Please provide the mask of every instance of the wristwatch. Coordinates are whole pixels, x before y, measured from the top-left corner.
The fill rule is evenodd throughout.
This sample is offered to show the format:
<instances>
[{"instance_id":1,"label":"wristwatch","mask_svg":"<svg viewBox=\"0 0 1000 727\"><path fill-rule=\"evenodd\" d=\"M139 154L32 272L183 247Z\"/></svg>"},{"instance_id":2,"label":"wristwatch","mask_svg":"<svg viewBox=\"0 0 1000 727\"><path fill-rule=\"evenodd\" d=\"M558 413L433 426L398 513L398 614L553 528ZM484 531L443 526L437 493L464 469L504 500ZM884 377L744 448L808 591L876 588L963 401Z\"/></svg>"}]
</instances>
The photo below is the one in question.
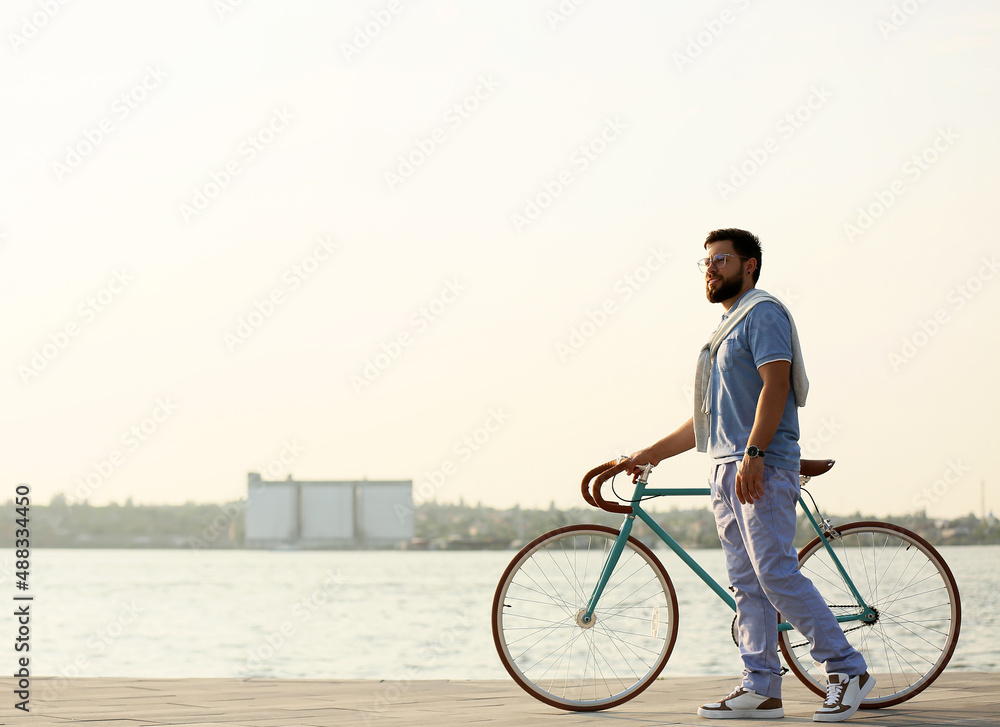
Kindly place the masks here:
<instances>
[{"instance_id":1,"label":"wristwatch","mask_svg":"<svg viewBox=\"0 0 1000 727\"><path fill-rule=\"evenodd\" d=\"M746 450L746 455L750 458L755 458L763 456L767 452L760 449L754 445L749 445Z\"/></svg>"}]
</instances>

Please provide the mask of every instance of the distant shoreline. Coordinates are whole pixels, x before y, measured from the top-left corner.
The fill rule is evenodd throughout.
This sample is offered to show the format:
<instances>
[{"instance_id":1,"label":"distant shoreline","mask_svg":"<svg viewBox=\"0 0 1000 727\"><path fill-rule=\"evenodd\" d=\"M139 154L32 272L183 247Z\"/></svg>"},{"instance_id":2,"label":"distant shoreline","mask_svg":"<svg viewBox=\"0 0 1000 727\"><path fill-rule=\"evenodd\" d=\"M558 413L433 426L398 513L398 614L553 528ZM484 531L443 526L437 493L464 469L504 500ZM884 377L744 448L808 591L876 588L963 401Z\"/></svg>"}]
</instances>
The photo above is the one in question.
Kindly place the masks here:
<instances>
[{"instance_id":1,"label":"distant shoreline","mask_svg":"<svg viewBox=\"0 0 1000 727\"><path fill-rule=\"evenodd\" d=\"M419 503L406 510L405 517L413 517L413 540L378 542L356 535L354 540L343 542L315 542L291 540L246 544L245 539L245 500L221 504L149 505L117 504L94 506L84 503L69 503L59 495L48 505L31 505L31 547L84 549L301 550L462 550L515 550L544 532L570 524L589 523L618 527L622 516L583 507L561 510L552 505L548 509L496 508L464 504ZM954 519L931 518L922 513L887 518L859 513L829 517L834 525L865 519L885 520L912 530L934 545L1000 545L1000 524L991 514L982 519L972 514ZM656 518L684 548L721 548L712 511L705 507L685 510L653 511ZM13 548L15 523L13 518L0 518L0 547ZM648 543L658 542L645 524L637 522L632 535ZM798 542L813 538L813 531L800 516Z\"/></svg>"}]
</instances>

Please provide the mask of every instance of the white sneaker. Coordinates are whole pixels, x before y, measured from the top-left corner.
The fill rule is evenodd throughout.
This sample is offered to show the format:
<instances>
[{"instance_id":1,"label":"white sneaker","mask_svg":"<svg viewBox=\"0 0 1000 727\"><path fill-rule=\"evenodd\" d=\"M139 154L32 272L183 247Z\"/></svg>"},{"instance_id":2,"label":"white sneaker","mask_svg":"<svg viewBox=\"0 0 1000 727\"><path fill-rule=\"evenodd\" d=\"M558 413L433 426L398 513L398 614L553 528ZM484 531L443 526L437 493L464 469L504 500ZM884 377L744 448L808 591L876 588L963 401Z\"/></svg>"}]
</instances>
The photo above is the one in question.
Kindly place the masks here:
<instances>
[{"instance_id":1,"label":"white sneaker","mask_svg":"<svg viewBox=\"0 0 1000 727\"><path fill-rule=\"evenodd\" d=\"M814 713L813 720L821 722L836 722L845 720L855 714L864 698L871 692L875 685L875 679L867 672L863 675L851 677L843 673L834 673L828 674L827 696L822 706Z\"/></svg>"},{"instance_id":2,"label":"white sneaker","mask_svg":"<svg viewBox=\"0 0 1000 727\"><path fill-rule=\"evenodd\" d=\"M784 716L781 699L760 695L751 690L747 690L740 686L735 689L731 694L719 702L702 705L697 712L699 716L712 719L767 719L780 718Z\"/></svg>"}]
</instances>

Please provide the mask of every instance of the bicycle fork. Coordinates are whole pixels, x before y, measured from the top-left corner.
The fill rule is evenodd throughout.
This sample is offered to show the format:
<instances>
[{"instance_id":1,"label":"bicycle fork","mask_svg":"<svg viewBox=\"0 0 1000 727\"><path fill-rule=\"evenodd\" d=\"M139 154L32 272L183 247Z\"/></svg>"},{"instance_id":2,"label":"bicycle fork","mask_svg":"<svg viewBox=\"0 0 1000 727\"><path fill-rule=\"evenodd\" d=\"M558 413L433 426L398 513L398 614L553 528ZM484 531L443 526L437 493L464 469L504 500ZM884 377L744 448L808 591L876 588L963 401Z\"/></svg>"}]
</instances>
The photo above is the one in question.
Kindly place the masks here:
<instances>
[{"instance_id":1,"label":"bicycle fork","mask_svg":"<svg viewBox=\"0 0 1000 727\"><path fill-rule=\"evenodd\" d=\"M599 600L619 560L632 529L635 515L630 512L624 520L614 545L606 560L597 584L586 607L576 616L577 624L583 628L590 628L593 624L593 615Z\"/></svg>"},{"instance_id":2,"label":"bicycle fork","mask_svg":"<svg viewBox=\"0 0 1000 727\"><path fill-rule=\"evenodd\" d=\"M800 503L804 512L815 530L844 582L848 587L857 604L863 611L859 614L836 615L837 621L841 623L851 621L861 621L866 624L874 624L878 619L878 612L868 605L857 589L852 579L848 574L830 542L839 537L839 533L829 525L829 521L824 519L822 528L800 495Z\"/></svg>"}]
</instances>

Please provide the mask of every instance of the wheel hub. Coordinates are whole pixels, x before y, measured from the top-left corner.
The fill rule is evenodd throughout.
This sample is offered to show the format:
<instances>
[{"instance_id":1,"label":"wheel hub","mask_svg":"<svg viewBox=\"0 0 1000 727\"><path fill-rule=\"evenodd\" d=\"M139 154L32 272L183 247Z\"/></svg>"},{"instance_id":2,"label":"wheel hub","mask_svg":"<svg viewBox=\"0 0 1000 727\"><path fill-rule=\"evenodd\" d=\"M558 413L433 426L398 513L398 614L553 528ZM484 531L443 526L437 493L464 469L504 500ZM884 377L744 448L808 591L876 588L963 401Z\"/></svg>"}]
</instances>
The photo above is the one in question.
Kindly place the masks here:
<instances>
[{"instance_id":1,"label":"wheel hub","mask_svg":"<svg viewBox=\"0 0 1000 727\"><path fill-rule=\"evenodd\" d=\"M872 613L864 617L862 620L863 623L868 626L873 626L879 621L880 617L880 613L878 609L874 607L869 607Z\"/></svg>"},{"instance_id":2,"label":"wheel hub","mask_svg":"<svg viewBox=\"0 0 1000 727\"><path fill-rule=\"evenodd\" d=\"M577 614L575 618L576 623L580 628L587 629L592 628L596 622L596 614L592 614L589 620L585 620L586 609L581 609Z\"/></svg>"}]
</instances>

